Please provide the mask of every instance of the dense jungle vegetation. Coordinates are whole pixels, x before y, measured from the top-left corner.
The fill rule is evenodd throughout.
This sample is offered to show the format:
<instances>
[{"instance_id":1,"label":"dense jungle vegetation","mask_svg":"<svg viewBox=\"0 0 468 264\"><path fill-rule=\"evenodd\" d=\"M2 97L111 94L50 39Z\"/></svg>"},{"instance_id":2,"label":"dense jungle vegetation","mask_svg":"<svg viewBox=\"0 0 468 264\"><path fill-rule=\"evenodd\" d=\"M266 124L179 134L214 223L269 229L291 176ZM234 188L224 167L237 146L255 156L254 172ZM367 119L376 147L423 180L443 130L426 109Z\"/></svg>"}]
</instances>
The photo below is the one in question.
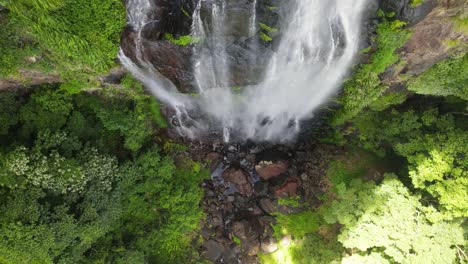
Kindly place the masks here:
<instances>
[{"instance_id":1,"label":"dense jungle vegetation","mask_svg":"<svg viewBox=\"0 0 468 264\"><path fill-rule=\"evenodd\" d=\"M21 78L19 71L26 69L58 73L61 83L19 90L0 91L0 263L203 263L196 249L199 227L203 212L199 205L203 195L200 184L209 174L203 165L190 159L183 146L170 142L161 132L167 125L156 99L146 93L140 83L126 75L119 85L103 86L97 78L115 66L120 33L125 25L125 8L121 0L0 0L0 78L11 77ZM325 181L330 187L320 198L323 205L295 214L277 214L274 229L277 236L290 235L294 241L272 254L260 256L264 263L467 263L468 201L468 54L456 52L420 75L408 77L407 89L389 90L379 77L389 66L400 63L396 50L401 47L411 34L404 24L388 15L381 14L381 22L377 29L376 49L372 50L369 62L356 67L354 75L345 81L343 94L337 100L341 106L330 121L333 126L325 142L346 147L347 152L330 164ZM389 171L377 178L366 177L368 170L385 162ZM174 36L167 35L174 42L185 45L193 40L174 40ZM456 22L467 28L467 17ZM302 207L297 201L285 201Z\"/></svg>"},{"instance_id":2,"label":"dense jungle vegetation","mask_svg":"<svg viewBox=\"0 0 468 264\"><path fill-rule=\"evenodd\" d=\"M56 85L45 85L24 90L1 91L0 96L0 263L179 263L190 262L198 256L191 243L203 212L198 206L202 193L198 183L208 175L200 165L183 154L184 147L159 138L159 131L167 125L159 110L158 102L144 92L141 85L128 76L123 79L119 87L109 87L92 91L86 89L98 86L97 76L114 66L121 31L124 25L125 11L121 0L82 1L70 0L15 1L0 1L8 10L2 10L0 46L1 76L18 76L18 69L32 69L58 73L63 81ZM28 63L25 57L34 57L38 63Z\"/></svg>"}]
</instances>

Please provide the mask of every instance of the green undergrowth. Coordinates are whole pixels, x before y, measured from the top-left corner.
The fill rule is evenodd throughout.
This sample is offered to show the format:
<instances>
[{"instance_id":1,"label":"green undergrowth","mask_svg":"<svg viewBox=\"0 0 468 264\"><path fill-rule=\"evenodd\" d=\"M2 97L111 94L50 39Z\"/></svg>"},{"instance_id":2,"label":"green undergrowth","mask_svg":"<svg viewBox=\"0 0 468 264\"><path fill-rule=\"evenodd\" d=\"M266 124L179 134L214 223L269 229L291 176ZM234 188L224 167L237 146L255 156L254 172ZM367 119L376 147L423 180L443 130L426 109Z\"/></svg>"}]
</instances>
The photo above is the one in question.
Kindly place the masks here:
<instances>
[{"instance_id":1,"label":"green undergrowth","mask_svg":"<svg viewBox=\"0 0 468 264\"><path fill-rule=\"evenodd\" d=\"M467 87L468 81L468 54L463 54L455 55L436 64L421 74L409 80L408 85L408 90L412 91L419 94L423 94L441 96L451 96L449 95L457 96L465 100L468 100L468 91Z\"/></svg>"},{"instance_id":2,"label":"green undergrowth","mask_svg":"<svg viewBox=\"0 0 468 264\"><path fill-rule=\"evenodd\" d=\"M260 256L261 263L269 264L290 263L416 263L432 260L438 263L462 263L463 253L464 233L461 220L441 220L443 212L439 212L421 202L421 194L411 192L394 173L386 173L376 178L369 177L369 169L375 167L380 162L374 158L366 158L357 152L343 154L343 159L331 163L326 176L333 187L328 189L322 205L317 209L311 209L298 213L276 215L276 223L273 227L278 241L278 250L273 253Z\"/></svg>"},{"instance_id":3,"label":"green undergrowth","mask_svg":"<svg viewBox=\"0 0 468 264\"><path fill-rule=\"evenodd\" d=\"M344 123L354 117L363 109L369 106L382 95L387 88L381 81L379 77L388 67L394 64L398 61L399 57L395 52L399 48L405 43L410 36L410 32L402 27L406 24L398 20L391 21L381 13L382 21L377 28L376 48L371 57L369 63L359 65L352 76L345 81L343 93L339 99L342 108L336 112L331 124L339 125Z\"/></svg>"},{"instance_id":4,"label":"green undergrowth","mask_svg":"<svg viewBox=\"0 0 468 264\"><path fill-rule=\"evenodd\" d=\"M413 7L413 8L418 6L424 3L425 0L411 0L410 2L410 6Z\"/></svg>"},{"instance_id":5,"label":"green undergrowth","mask_svg":"<svg viewBox=\"0 0 468 264\"><path fill-rule=\"evenodd\" d=\"M404 102L407 98L407 94L404 92L388 92L390 93L386 93L373 102L372 103L369 107L371 110L378 111L382 111L394 105L398 105Z\"/></svg>"},{"instance_id":6,"label":"green undergrowth","mask_svg":"<svg viewBox=\"0 0 468 264\"><path fill-rule=\"evenodd\" d=\"M460 16L453 17L452 20L454 27L455 30L462 33L467 34L468 34L468 15L458 15Z\"/></svg>"},{"instance_id":7,"label":"green undergrowth","mask_svg":"<svg viewBox=\"0 0 468 264\"><path fill-rule=\"evenodd\" d=\"M294 196L296 197L283 198L279 198L278 200L278 204L281 205L289 206L294 207L301 207L300 196Z\"/></svg>"},{"instance_id":8,"label":"green undergrowth","mask_svg":"<svg viewBox=\"0 0 468 264\"><path fill-rule=\"evenodd\" d=\"M197 38L193 38L192 36L188 35L181 36L177 38L175 38L172 34L168 33L165 33L164 35L165 39L170 41L173 44L181 46L186 46L186 45L198 43L200 40Z\"/></svg>"},{"instance_id":9,"label":"green undergrowth","mask_svg":"<svg viewBox=\"0 0 468 264\"><path fill-rule=\"evenodd\" d=\"M369 112L363 114L353 122L359 132L360 143L366 148L377 153L384 151L390 146L396 154L406 159L408 164L408 176L411 182L411 187L419 189L425 194L425 200L440 212L437 216L448 220L468 216L468 203L462 198L468 189L467 172L468 165L463 158L468 154L465 147L468 142L468 134L464 125L466 119L461 115L456 115L449 113L441 113L436 107L417 111L413 109L402 112L394 110L384 112Z\"/></svg>"},{"instance_id":10,"label":"green undergrowth","mask_svg":"<svg viewBox=\"0 0 468 264\"><path fill-rule=\"evenodd\" d=\"M152 97L145 94L132 78L127 77L123 80L125 89L72 94L55 86L45 86L37 88L29 95L18 91L0 92L0 207L3 212L0 216L0 263L192 263L199 259L194 242L203 212L198 203L204 194L198 184L209 174L200 164L191 160L176 143L167 142L159 144L158 130L165 126L157 104Z\"/></svg>"},{"instance_id":11,"label":"green undergrowth","mask_svg":"<svg viewBox=\"0 0 468 264\"><path fill-rule=\"evenodd\" d=\"M108 71L114 65L119 45L120 34L125 24L125 9L122 1L116 0L87 0L83 1L73 0L41 0L37 1L21 0L4 0L3 5L8 9L6 17L2 22L2 34L7 36L0 41L2 49L0 55L3 60L9 62L1 65L0 76L7 76L15 73L19 69L38 69L44 72L56 71L65 82L70 81L69 85L79 89L92 84L88 84L88 80ZM26 61L27 57L33 57L37 62Z\"/></svg>"},{"instance_id":12,"label":"green undergrowth","mask_svg":"<svg viewBox=\"0 0 468 264\"><path fill-rule=\"evenodd\" d=\"M334 130L332 131L331 131L319 139L321 143L333 144L336 145L341 146L345 145L347 141L342 132L338 130Z\"/></svg>"},{"instance_id":13,"label":"green undergrowth","mask_svg":"<svg viewBox=\"0 0 468 264\"><path fill-rule=\"evenodd\" d=\"M7 19L0 20L0 26L3 30L0 30L0 61L2 62L0 66L0 77L14 76L19 68L30 68L42 71L43 72L49 72L53 70L52 64L48 59L43 57L40 49L37 44L27 39L21 38L17 35L17 29L15 25ZM37 61L33 63L29 61Z\"/></svg>"}]
</instances>

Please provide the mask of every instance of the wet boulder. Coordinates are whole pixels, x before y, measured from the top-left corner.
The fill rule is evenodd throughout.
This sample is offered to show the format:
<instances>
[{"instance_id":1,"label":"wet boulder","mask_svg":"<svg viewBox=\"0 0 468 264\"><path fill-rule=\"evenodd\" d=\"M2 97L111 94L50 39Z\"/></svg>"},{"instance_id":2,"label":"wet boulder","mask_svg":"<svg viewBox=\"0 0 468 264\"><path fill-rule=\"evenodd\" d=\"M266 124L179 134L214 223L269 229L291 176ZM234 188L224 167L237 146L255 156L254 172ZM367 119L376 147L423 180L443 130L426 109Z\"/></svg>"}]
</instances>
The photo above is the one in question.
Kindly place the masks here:
<instances>
[{"instance_id":1,"label":"wet boulder","mask_svg":"<svg viewBox=\"0 0 468 264\"><path fill-rule=\"evenodd\" d=\"M248 179L249 175L246 171L240 168L238 168L230 167L223 172L222 177L228 182L234 185L238 192L244 195L249 196L253 194L252 186Z\"/></svg>"},{"instance_id":2,"label":"wet boulder","mask_svg":"<svg viewBox=\"0 0 468 264\"><path fill-rule=\"evenodd\" d=\"M274 252L279 249L276 241L275 239L271 237L266 237L268 238L264 238L261 242L261 252L264 254L269 254Z\"/></svg>"},{"instance_id":3,"label":"wet boulder","mask_svg":"<svg viewBox=\"0 0 468 264\"><path fill-rule=\"evenodd\" d=\"M258 174L262 179L267 180L277 177L282 174L288 172L289 162L285 160L279 160L277 161L260 161L255 167L255 169Z\"/></svg>"},{"instance_id":4,"label":"wet boulder","mask_svg":"<svg viewBox=\"0 0 468 264\"><path fill-rule=\"evenodd\" d=\"M220 258L225 248L224 246L216 241L212 240L207 240L202 245L204 249L202 253L202 256L207 259L213 262L214 262Z\"/></svg>"},{"instance_id":5,"label":"wet boulder","mask_svg":"<svg viewBox=\"0 0 468 264\"><path fill-rule=\"evenodd\" d=\"M293 197L297 195L298 189L301 185L301 181L299 177L293 176L288 178L287 178L283 184L279 186L274 189L274 193L276 197L281 198Z\"/></svg>"},{"instance_id":6,"label":"wet boulder","mask_svg":"<svg viewBox=\"0 0 468 264\"><path fill-rule=\"evenodd\" d=\"M241 240L241 244L242 250L246 252L247 255L252 256L257 254L260 250L260 237L263 233L263 229L260 224L256 218L252 218L252 219L233 222L232 228L233 234Z\"/></svg>"}]
</instances>

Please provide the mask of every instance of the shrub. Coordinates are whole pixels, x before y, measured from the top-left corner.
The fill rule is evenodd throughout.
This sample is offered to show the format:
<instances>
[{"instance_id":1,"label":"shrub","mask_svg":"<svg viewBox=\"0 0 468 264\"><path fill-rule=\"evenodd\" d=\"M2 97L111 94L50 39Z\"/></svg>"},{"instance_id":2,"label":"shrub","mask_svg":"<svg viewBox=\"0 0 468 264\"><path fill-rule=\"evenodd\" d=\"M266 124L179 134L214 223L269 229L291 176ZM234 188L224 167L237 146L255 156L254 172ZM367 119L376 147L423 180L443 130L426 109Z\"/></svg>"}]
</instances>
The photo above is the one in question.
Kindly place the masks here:
<instances>
[{"instance_id":1,"label":"shrub","mask_svg":"<svg viewBox=\"0 0 468 264\"><path fill-rule=\"evenodd\" d=\"M339 100L341 107L335 114L332 120L332 124L336 125L340 125L354 117L363 109L369 106L383 94L387 87L381 83L379 76L390 66L397 62L399 57L395 52L399 48L406 42L410 35L409 31L401 28L406 24L398 20L390 21L381 14L383 21L377 26L377 50L373 53L369 63L365 64L361 64L351 77L345 82L342 95Z\"/></svg>"}]
</instances>

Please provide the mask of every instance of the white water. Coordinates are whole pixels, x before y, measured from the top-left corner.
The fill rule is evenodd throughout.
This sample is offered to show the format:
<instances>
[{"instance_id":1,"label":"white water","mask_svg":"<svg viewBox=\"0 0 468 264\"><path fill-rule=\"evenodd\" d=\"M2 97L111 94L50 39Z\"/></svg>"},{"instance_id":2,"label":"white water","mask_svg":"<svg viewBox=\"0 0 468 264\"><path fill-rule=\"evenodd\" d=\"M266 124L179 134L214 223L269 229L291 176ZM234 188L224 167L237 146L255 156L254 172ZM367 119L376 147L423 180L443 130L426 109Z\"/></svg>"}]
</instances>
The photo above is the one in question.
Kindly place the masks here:
<instances>
[{"instance_id":1,"label":"white water","mask_svg":"<svg viewBox=\"0 0 468 264\"><path fill-rule=\"evenodd\" d=\"M292 140L300 130L300 121L309 117L334 94L348 70L358 49L362 12L368 0L300 0L290 1L290 10L280 30L282 37L278 50L271 58L264 78L258 85L244 88L240 94L234 94L229 86L230 72L226 50L227 42L225 38L226 8L225 0L212 3L211 24L207 26L200 16L201 0L193 15L192 36L204 40L202 45L195 45L193 58L196 83L200 96L196 97L188 97L177 92L176 87L156 71L148 62L140 61L141 67L136 66L121 51L120 56L122 63L162 101L175 109L181 134L194 138L201 136L212 127L222 127L222 133L225 141L229 141L234 133L238 139L278 141ZM128 6L129 22L140 30L147 21L141 11L148 7L148 0L135 0ZM256 0L252 5L253 10L249 27L249 33L256 34ZM192 109L203 112L206 117L202 120L192 120L187 112Z\"/></svg>"},{"instance_id":2,"label":"white water","mask_svg":"<svg viewBox=\"0 0 468 264\"><path fill-rule=\"evenodd\" d=\"M257 4L257 0L253 0L251 10L249 25L249 35L250 37L255 35L257 28L257 15L256 10Z\"/></svg>"}]
</instances>

